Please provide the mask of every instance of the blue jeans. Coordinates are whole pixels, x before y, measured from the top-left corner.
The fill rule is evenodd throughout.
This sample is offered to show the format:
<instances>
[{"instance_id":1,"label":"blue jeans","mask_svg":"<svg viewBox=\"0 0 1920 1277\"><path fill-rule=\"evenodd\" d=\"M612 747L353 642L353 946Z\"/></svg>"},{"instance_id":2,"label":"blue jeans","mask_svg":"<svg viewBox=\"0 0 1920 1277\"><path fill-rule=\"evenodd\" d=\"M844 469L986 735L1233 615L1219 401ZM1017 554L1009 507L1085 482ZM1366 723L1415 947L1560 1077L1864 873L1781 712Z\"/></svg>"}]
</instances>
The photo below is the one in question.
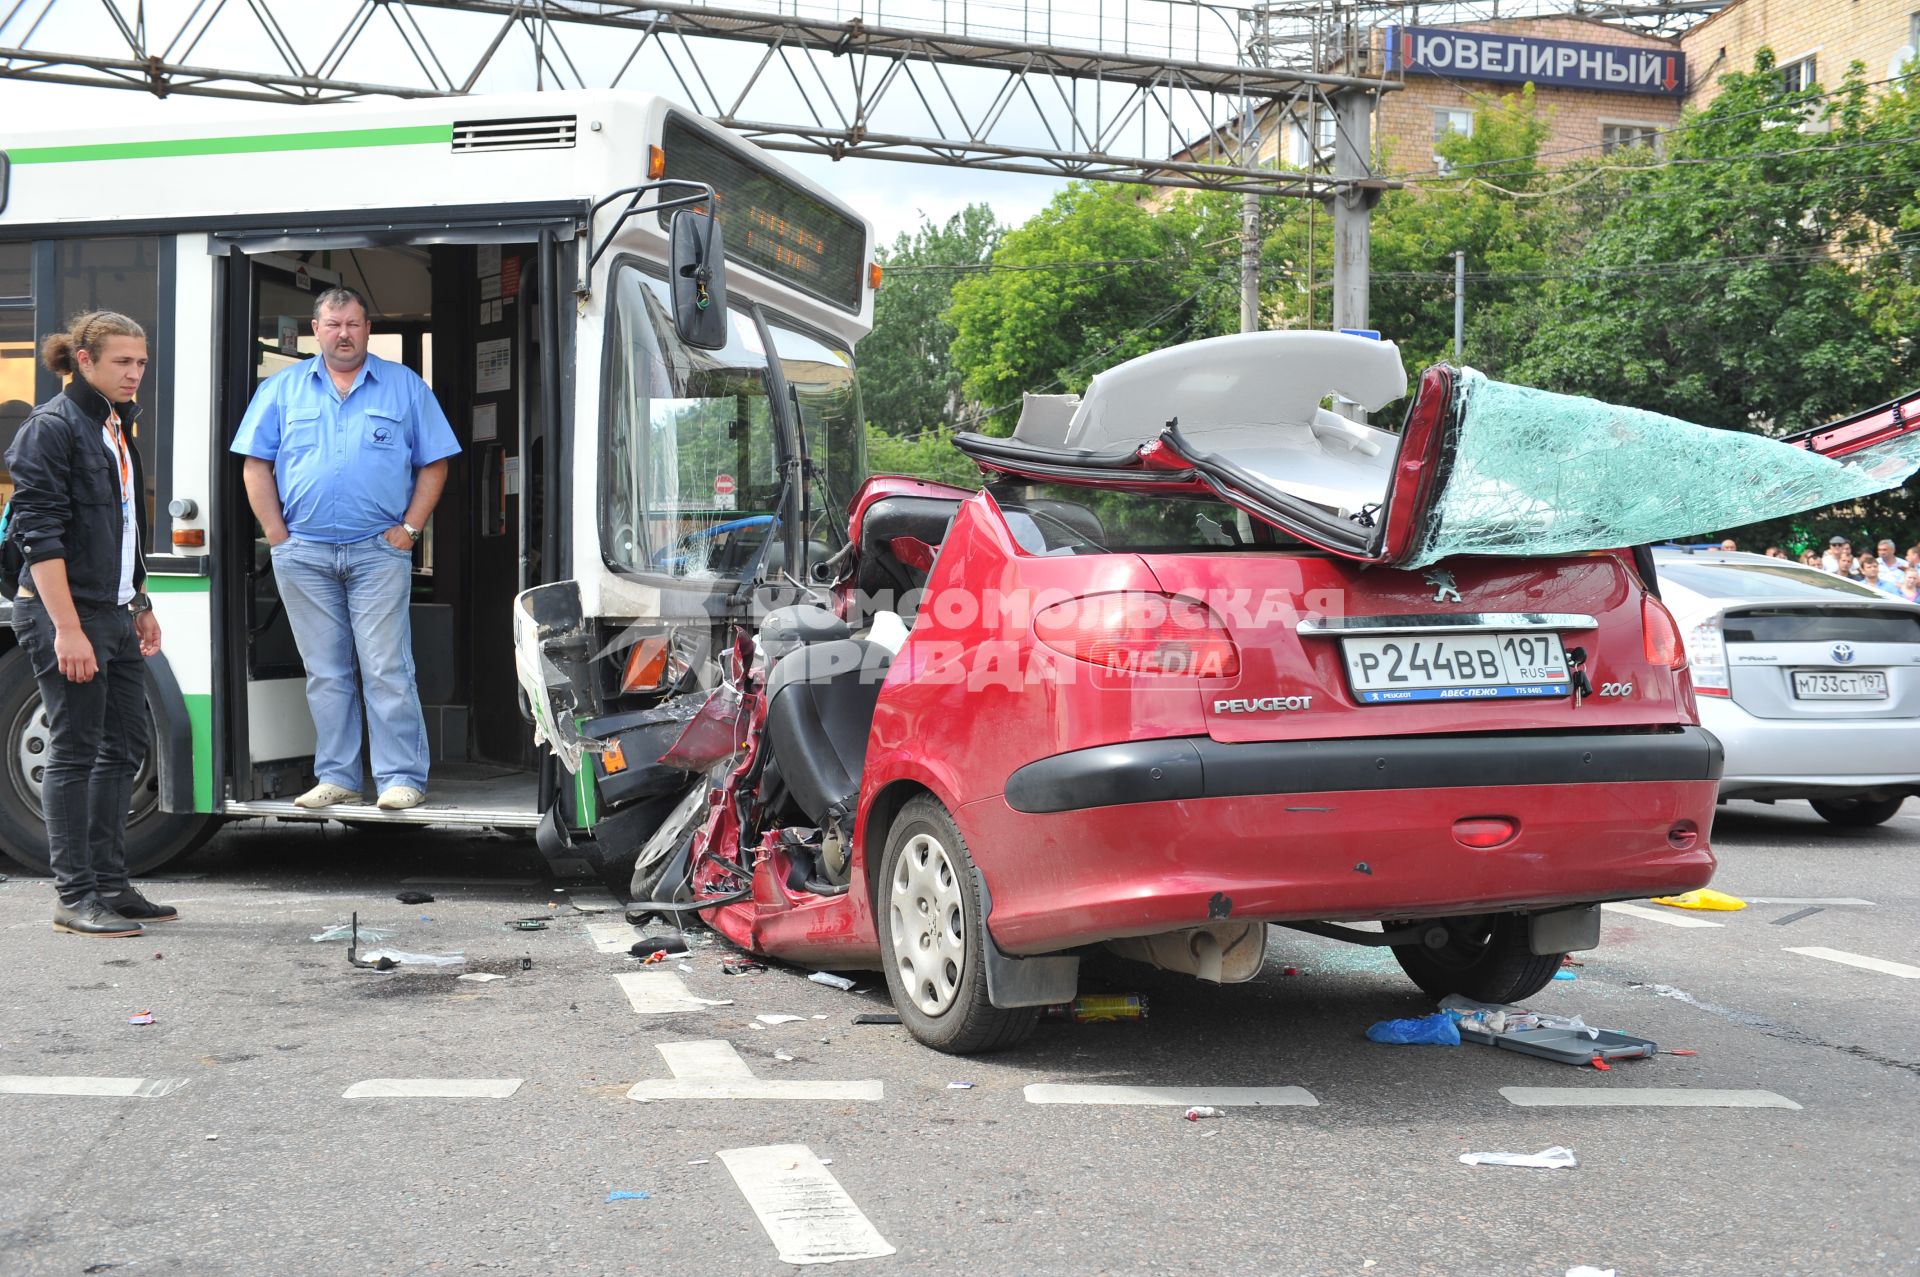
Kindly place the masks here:
<instances>
[{"instance_id":1,"label":"blue jeans","mask_svg":"<svg viewBox=\"0 0 1920 1277\"><path fill-rule=\"evenodd\" d=\"M359 792L362 787L362 687L364 691L366 732L377 789L403 785L425 791L429 766L429 746L417 689L410 631L411 555L377 536L357 543L332 544L290 537L271 549L274 574L307 673L306 692L316 731L315 770L316 780Z\"/></svg>"},{"instance_id":2,"label":"blue jeans","mask_svg":"<svg viewBox=\"0 0 1920 1277\"><path fill-rule=\"evenodd\" d=\"M20 597L14 604L12 621L40 688L51 736L44 772L42 802L49 840L49 859L60 901L73 906L90 895L115 895L130 887L124 859L124 842L133 782L148 748L143 659L130 613L123 607L77 607L80 623L94 651L99 672L87 683L72 683L60 672L54 650L54 625L38 598Z\"/></svg>"}]
</instances>

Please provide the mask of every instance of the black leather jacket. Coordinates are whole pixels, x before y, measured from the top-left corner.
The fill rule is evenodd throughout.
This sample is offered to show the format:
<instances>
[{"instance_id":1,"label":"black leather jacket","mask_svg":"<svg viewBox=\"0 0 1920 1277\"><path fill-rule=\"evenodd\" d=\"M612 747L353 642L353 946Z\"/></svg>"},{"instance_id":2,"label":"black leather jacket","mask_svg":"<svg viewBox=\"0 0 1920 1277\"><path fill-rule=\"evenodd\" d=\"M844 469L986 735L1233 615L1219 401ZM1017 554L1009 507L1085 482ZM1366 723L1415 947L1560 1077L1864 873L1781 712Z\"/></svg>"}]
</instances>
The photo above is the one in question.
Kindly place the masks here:
<instances>
[{"instance_id":1,"label":"black leather jacket","mask_svg":"<svg viewBox=\"0 0 1920 1277\"><path fill-rule=\"evenodd\" d=\"M118 460L105 448L101 432L110 412L107 399L77 375L63 393L33 410L5 456L15 487L7 536L19 546L28 565L52 559L66 559L69 588L77 605L112 606L118 602L123 531ZM141 457L130 436L140 405L129 402L116 407L129 442L136 524L135 590L142 588L146 575L143 550L149 534Z\"/></svg>"}]
</instances>

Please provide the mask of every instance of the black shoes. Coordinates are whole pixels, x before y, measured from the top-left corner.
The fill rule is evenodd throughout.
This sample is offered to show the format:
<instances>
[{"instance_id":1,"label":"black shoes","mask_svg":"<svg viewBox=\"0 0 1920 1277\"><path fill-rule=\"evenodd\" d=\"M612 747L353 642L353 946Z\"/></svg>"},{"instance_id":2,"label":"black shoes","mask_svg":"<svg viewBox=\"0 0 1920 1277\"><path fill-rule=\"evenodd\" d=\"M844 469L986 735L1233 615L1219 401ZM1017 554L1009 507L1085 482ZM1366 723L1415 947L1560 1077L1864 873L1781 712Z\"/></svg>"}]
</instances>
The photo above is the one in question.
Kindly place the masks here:
<instances>
[{"instance_id":1,"label":"black shoes","mask_svg":"<svg viewBox=\"0 0 1920 1277\"><path fill-rule=\"evenodd\" d=\"M141 923L177 920L179 916L176 908L151 902L134 888L130 887L121 892L100 897L106 908L126 919Z\"/></svg>"},{"instance_id":2,"label":"black shoes","mask_svg":"<svg viewBox=\"0 0 1920 1277\"><path fill-rule=\"evenodd\" d=\"M89 896L72 905L62 902L56 903L53 925L56 930L78 935L97 937L136 937L145 933L140 923L129 919L109 908L99 897Z\"/></svg>"}]
</instances>

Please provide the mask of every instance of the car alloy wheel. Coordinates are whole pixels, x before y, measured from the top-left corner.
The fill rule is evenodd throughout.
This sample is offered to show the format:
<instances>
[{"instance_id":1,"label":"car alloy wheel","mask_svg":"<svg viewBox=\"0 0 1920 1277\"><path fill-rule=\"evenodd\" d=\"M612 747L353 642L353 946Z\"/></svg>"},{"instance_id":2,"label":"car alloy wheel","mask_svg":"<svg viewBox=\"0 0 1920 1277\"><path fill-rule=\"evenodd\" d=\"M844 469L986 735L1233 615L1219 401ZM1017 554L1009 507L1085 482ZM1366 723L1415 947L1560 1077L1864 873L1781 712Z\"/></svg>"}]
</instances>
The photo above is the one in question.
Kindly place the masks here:
<instances>
[{"instance_id":1,"label":"car alloy wheel","mask_svg":"<svg viewBox=\"0 0 1920 1277\"><path fill-rule=\"evenodd\" d=\"M889 891L893 958L902 987L921 1013L933 1018L949 1011L957 997L967 961L963 885L944 846L931 834L921 832L908 841L897 857Z\"/></svg>"}]
</instances>

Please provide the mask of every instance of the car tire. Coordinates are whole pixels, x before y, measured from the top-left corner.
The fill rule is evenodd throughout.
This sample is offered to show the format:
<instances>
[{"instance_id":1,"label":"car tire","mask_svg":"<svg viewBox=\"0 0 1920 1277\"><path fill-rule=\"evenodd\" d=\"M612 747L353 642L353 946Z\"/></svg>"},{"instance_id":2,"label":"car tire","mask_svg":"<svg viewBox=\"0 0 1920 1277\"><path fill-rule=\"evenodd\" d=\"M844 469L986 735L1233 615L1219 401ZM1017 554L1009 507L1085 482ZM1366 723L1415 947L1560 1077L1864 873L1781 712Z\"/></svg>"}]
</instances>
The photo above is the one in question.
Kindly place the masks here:
<instances>
[{"instance_id":1,"label":"car tire","mask_svg":"<svg viewBox=\"0 0 1920 1277\"><path fill-rule=\"evenodd\" d=\"M50 874L48 838L39 798L39 783L33 759L44 753L47 727L40 694L26 651L17 647L0 656L0 729L5 732L0 782L0 851L32 873ZM157 778L151 752L136 779L124 849L129 875L145 875L204 844L224 822L218 815L159 811ZM158 740L149 706L149 740Z\"/></svg>"},{"instance_id":2,"label":"car tire","mask_svg":"<svg viewBox=\"0 0 1920 1277\"><path fill-rule=\"evenodd\" d=\"M1859 799L1815 799L1810 802L1816 813L1828 822L1839 826L1858 828L1877 826L1891 819L1900 809L1905 800L1903 796L1890 799L1875 800Z\"/></svg>"},{"instance_id":3,"label":"car tire","mask_svg":"<svg viewBox=\"0 0 1920 1277\"><path fill-rule=\"evenodd\" d=\"M985 910L978 872L954 821L938 800L924 794L906 803L890 829L878 877L877 917L885 979L903 1024L918 1042L948 1054L965 1055L1005 1049L1025 1040L1038 1024L1039 1008L995 1008L989 1000L984 965Z\"/></svg>"},{"instance_id":4,"label":"car tire","mask_svg":"<svg viewBox=\"0 0 1920 1277\"><path fill-rule=\"evenodd\" d=\"M1449 941L1438 949L1422 944L1392 946L1394 955L1411 980L1436 1001L1455 994L1478 1001L1499 1004L1515 1003L1532 996L1550 983L1562 963L1563 954L1535 955L1530 948L1526 918L1518 913L1435 920L1448 928Z\"/></svg>"}]
</instances>

